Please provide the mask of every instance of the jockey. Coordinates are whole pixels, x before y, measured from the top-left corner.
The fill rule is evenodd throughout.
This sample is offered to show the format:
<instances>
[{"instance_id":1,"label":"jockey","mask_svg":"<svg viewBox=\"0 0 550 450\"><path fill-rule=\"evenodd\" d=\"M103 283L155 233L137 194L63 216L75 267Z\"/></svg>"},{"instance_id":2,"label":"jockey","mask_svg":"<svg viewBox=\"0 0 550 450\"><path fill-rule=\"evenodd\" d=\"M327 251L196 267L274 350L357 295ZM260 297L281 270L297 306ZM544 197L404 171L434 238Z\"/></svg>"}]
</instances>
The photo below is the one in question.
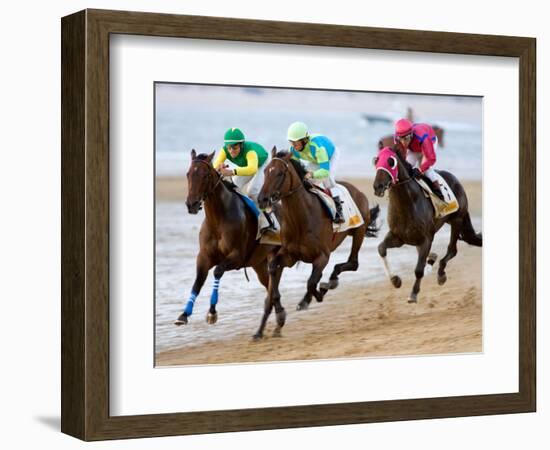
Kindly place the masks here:
<instances>
[{"instance_id":1,"label":"jockey","mask_svg":"<svg viewBox=\"0 0 550 450\"><path fill-rule=\"evenodd\" d=\"M336 213L334 220L335 223L344 223L344 219L340 197L338 188L336 184L334 175L335 171L335 166L339 156L339 151L327 137L319 134L309 134L307 125L301 122L295 122L288 128L287 138L291 145L290 151L293 155L293 159L302 160L306 160L306 179L312 178L316 181L320 182L330 193L335 203Z\"/></svg>"},{"instance_id":2,"label":"jockey","mask_svg":"<svg viewBox=\"0 0 550 450\"><path fill-rule=\"evenodd\" d=\"M257 196L264 182L264 168L267 164L269 159L269 154L260 144L250 141L245 141L244 133L239 128L229 128L224 135L224 144L213 163L214 168L223 176L230 176L240 191L252 199L257 206ZM264 211L264 215L268 223L260 229L264 231L268 229L275 230L275 224L270 214ZM237 167L231 170L228 165L224 164L227 159Z\"/></svg>"},{"instance_id":3,"label":"jockey","mask_svg":"<svg viewBox=\"0 0 550 450\"><path fill-rule=\"evenodd\" d=\"M394 142L406 153L406 160L413 168L412 175L417 178L424 175L432 182L432 190L440 199L444 201L444 197L438 180L438 176L433 168L436 162L436 158L437 138L432 127L426 124L417 123L413 124L410 120L404 118L399 120L395 124Z\"/></svg>"}]
</instances>

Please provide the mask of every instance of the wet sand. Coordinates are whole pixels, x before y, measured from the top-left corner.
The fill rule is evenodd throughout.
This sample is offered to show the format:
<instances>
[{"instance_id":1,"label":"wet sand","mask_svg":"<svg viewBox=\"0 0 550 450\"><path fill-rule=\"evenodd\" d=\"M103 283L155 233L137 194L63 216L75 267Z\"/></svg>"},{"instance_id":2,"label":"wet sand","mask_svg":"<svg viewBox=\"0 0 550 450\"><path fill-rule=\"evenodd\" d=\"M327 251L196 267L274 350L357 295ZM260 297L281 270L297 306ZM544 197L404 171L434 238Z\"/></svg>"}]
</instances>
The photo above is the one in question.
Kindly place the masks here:
<instances>
[{"instance_id":1,"label":"wet sand","mask_svg":"<svg viewBox=\"0 0 550 450\"><path fill-rule=\"evenodd\" d=\"M394 289L387 280L365 280L361 283L347 282L344 275L337 290L328 292L323 303L312 303L308 311L295 311L295 305L300 298L282 298L287 312L287 321L281 338L271 337L275 322L274 314L269 320L264 339L254 343L251 338L259 323L262 309L261 302L249 315L257 320L253 328L235 323L232 331L222 339L213 338L199 344L190 343L156 353L157 366L316 359L482 352L482 297L481 262L482 250L459 241L458 255L447 266L448 281L444 286L438 286L435 272L424 276L418 304L409 304L406 300L414 281L413 266L396 270L404 282L400 289ZM182 201L186 194L186 180L179 178L157 178L157 202ZM481 216L481 182L464 182L473 216ZM372 194L372 179L348 179L366 193L371 203L385 205L385 199L374 198ZM220 324L206 325L202 316L193 316L193 322L178 329L178 333L186 333L185 327L215 327Z\"/></svg>"},{"instance_id":2,"label":"wet sand","mask_svg":"<svg viewBox=\"0 0 550 450\"><path fill-rule=\"evenodd\" d=\"M255 330L237 333L226 340L165 351L157 354L157 366L175 365L247 362L383 356L482 352L482 332L481 277L477 275L481 272L480 250L461 243L458 257L449 263L447 284L438 286L435 272L424 277L418 304L409 304L406 300L413 281L413 274L403 277L403 286L399 289L393 288L387 280L368 284L363 288L347 288L344 281L336 291L328 293L323 304L313 303L308 311L296 311L293 304L286 303L287 321L283 330L283 337L270 337L275 324L273 314L270 319L265 338L259 342L252 341L251 336ZM260 311L252 311L259 317Z\"/></svg>"}]
</instances>

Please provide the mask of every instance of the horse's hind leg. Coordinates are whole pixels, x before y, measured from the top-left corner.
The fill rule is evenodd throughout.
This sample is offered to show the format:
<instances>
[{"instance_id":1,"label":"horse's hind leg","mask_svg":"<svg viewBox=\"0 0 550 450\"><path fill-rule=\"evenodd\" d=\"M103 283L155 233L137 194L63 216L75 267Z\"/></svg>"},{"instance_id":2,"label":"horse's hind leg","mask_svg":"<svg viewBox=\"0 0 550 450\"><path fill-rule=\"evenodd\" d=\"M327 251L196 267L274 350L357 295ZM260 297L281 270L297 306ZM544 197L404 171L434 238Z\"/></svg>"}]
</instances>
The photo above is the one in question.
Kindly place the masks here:
<instances>
[{"instance_id":1,"label":"horse's hind leg","mask_svg":"<svg viewBox=\"0 0 550 450\"><path fill-rule=\"evenodd\" d=\"M207 277L208 272L212 265L209 259L200 254L197 256L196 267L196 277L188 301L184 310L173 324L178 325L188 324L188 318L192 313L195 301L201 290Z\"/></svg>"},{"instance_id":2,"label":"horse's hind leg","mask_svg":"<svg viewBox=\"0 0 550 450\"><path fill-rule=\"evenodd\" d=\"M426 239L421 245L417 246L418 257L417 264L415 268L415 273L416 279L412 290L408 300L409 303L417 303L417 296L420 290L421 281L424 275L424 271L428 256L430 252L432 241L431 239Z\"/></svg>"},{"instance_id":3,"label":"horse's hind leg","mask_svg":"<svg viewBox=\"0 0 550 450\"><path fill-rule=\"evenodd\" d=\"M307 291L304 297L297 306L297 310L303 310L307 309L311 300L314 295L316 300L320 302L324 299L320 292L317 291L317 286L322 276L322 272L328 263L329 259L329 255L322 254L313 261L312 268L312 272L307 284Z\"/></svg>"},{"instance_id":4,"label":"horse's hind leg","mask_svg":"<svg viewBox=\"0 0 550 450\"><path fill-rule=\"evenodd\" d=\"M280 302L280 294L278 288L282 274L284 257L280 254L269 260L268 267L268 294L265 300L264 307L264 311L259 328L253 337L255 341L262 338L266 324L273 307L275 307L277 318L277 326L274 332L274 336L280 336L282 327L283 327L286 319L286 313ZM259 278L262 283L262 277L257 271Z\"/></svg>"},{"instance_id":5,"label":"horse's hind leg","mask_svg":"<svg viewBox=\"0 0 550 450\"><path fill-rule=\"evenodd\" d=\"M345 271L355 271L359 268L358 257L359 252L365 237L365 227L361 227L355 228L352 237L352 247L347 262L338 264L335 265L329 279L329 283L321 283L319 289L322 299L328 290L329 289L335 289L338 285L338 278L341 273Z\"/></svg>"},{"instance_id":6,"label":"horse's hind leg","mask_svg":"<svg viewBox=\"0 0 550 450\"><path fill-rule=\"evenodd\" d=\"M387 248L396 248L401 247L404 243L401 239L389 231L386 235L383 241L379 244L378 249L379 255L382 259L384 265L384 269L387 276L390 281L395 288L401 287L402 282L400 277L392 274L387 259Z\"/></svg>"},{"instance_id":7,"label":"horse's hind leg","mask_svg":"<svg viewBox=\"0 0 550 450\"><path fill-rule=\"evenodd\" d=\"M457 242L459 238L461 225L461 221L456 220L451 223L451 234L449 243L446 255L440 260L438 271L438 284L442 285L446 282L447 278L445 271L446 266L449 260L456 256L457 252Z\"/></svg>"}]
</instances>

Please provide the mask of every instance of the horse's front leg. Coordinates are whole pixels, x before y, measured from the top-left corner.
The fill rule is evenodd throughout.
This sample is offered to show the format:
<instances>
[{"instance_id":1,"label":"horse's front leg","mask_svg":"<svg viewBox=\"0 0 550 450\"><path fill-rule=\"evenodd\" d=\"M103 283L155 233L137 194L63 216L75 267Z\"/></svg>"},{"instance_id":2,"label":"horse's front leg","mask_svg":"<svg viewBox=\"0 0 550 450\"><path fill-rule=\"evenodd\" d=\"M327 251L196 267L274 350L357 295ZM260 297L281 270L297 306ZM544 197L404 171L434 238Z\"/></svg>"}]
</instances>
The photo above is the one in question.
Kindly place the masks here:
<instances>
[{"instance_id":1,"label":"horse's front leg","mask_svg":"<svg viewBox=\"0 0 550 450\"><path fill-rule=\"evenodd\" d=\"M401 247L404 243L400 238L389 231L386 235L383 241L379 244L378 249L379 255L382 259L384 265L384 269L387 276L390 281L395 288L401 287L402 282L400 277L396 275L392 274L389 264L387 260L387 248L396 248Z\"/></svg>"},{"instance_id":2,"label":"horse's front leg","mask_svg":"<svg viewBox=\"0 0 550 450\"><path fill-rule=\"evenodd\" d=\"M187 303L183 311L173 324L178 326L183 325L188 323L188 317L192 315L194 304L207 277L209 269L213 266L209 258L203 255L199 254L196 261L196 277Z\"/></svg>"},{"instance_id":3,"label":"horse's front leg","mask_svg":"<svg viewBox=\"0 0 550 450\"><path fill-rule=\"evenodd\" d=\"M304 310L308 308L310 303L313 296L315 296L316 300L320 302L323 300L323 295L317 290L317 286L322 276L322 272L328 263L329 259L329 254L322 254L314 260L312 264L312 272L307 284L307 291L304 297L301 301L297 306L297 310Z\"/></svg>"},{"instance_id":4,"label":"horse's front leg","mask_svg":"<svg viewBox=\"0 0 550 450\"><path fill-rule=\"evenodd\" d=\"M275 307L277 319L277 326L274 332L274 336L280 336L282 327L283 327L286 319L286 313L280 302L280 298L279 285L283 270L286 265L289 265L289 259L285 253L278 253L268 261L268 271L269 275L268 288L268 292L264 306L264 311L259 328L253 337L256 340L261 339L268 319L274 306Z\"/></svg>"},{"instance_id":5,"label":"horse's front leg","mask_svg":"<svg viewBox=\"0 0 550 450\"><path fill-rule=\"evenodd\" d=\"M214 270L214 277L212 290L210 300L210 307L206 317L206 322L209 324L215 324L218 317L216 307L219 297L219 289L220 281L225 272L229 270L237 269L239 266L240 260L239 262L241 252L236 250L227 255L224 261L217 265Z\"/></svg>"},{"instance_id":6,"label":"horse's front leg","mask_svg":"<svg viewBox=\"0 0 550 450\"><path fill-rule=\"evenodd\" d=\"M421 245L417 246L417 250L418 254L417 264L415 268L415 273L416 279L414 284L410 295L408 299L408 303L417 303L417 297L420 287L421 281L424 275L424 271L427 261L428 256L430 252L432 241L427 238Z\"/></svg>"}]
</instances>

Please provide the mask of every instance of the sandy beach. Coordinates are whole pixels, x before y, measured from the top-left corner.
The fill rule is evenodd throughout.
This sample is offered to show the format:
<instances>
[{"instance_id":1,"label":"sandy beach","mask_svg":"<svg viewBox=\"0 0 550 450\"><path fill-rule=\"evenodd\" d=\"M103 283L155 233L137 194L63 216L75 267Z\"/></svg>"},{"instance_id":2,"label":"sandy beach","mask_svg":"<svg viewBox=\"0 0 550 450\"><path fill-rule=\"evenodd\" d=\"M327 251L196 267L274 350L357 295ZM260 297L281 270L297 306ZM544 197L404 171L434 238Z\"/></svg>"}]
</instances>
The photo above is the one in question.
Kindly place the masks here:
<instances>
[{"instance_id":1,"label":"sandy beach","mask_svg":"<svg viewBox=\"0 0 550 450\"><path fill-rule=\"evenodd\" d=\"M315 359L481 352L482 348L482 306L481 249L459 242L459 253L449 264L447 269L448 281L444 286L438 286L435 272L424 277L418 304L408 304L406 300L414 280L413 267L410 262L415 253L414 248L394 250L393 256L408 252L408 258L398 270L404 285L399 289L393 288L388 281L380 277L372 279L369 267L381 266L373 249L382 237L382 232L368 250L361 250L367 262L362 262L362 272L352 277L343 275L338 289L328 293L323 303L312 303L308 311L296 311L295 306L302 294L289 292L282 301L287 313L287 321L281 338L270 337L274 326L274 316L270 318L265 337L261 342L253 342L251 338L261 317L263 299L259 299L252 309L246 311L246 325L240 316L227 317L228 312L224 312L225 324L207 325L202 315L194 315L189 325L174 330L176 337L190 332L189 327L204 338L198 343L191 339L179 346L174 338L174 347L159 349L156 355L157 366ZM165 206L169 202L181 204L186 195L186 182L184 178L169 177L156 180L156 201ZM481 182L469 181L464 183L470 203L470 210L480 225L482 191ZM385 199L374 198L371 179L348 179L367 194L370 202L385 207ZM444 235L439 238L437 252L443 257L447 239ZM220 326L228 327L224 334L209 334L211 329Z\"/></svg>"}]
</instances>

